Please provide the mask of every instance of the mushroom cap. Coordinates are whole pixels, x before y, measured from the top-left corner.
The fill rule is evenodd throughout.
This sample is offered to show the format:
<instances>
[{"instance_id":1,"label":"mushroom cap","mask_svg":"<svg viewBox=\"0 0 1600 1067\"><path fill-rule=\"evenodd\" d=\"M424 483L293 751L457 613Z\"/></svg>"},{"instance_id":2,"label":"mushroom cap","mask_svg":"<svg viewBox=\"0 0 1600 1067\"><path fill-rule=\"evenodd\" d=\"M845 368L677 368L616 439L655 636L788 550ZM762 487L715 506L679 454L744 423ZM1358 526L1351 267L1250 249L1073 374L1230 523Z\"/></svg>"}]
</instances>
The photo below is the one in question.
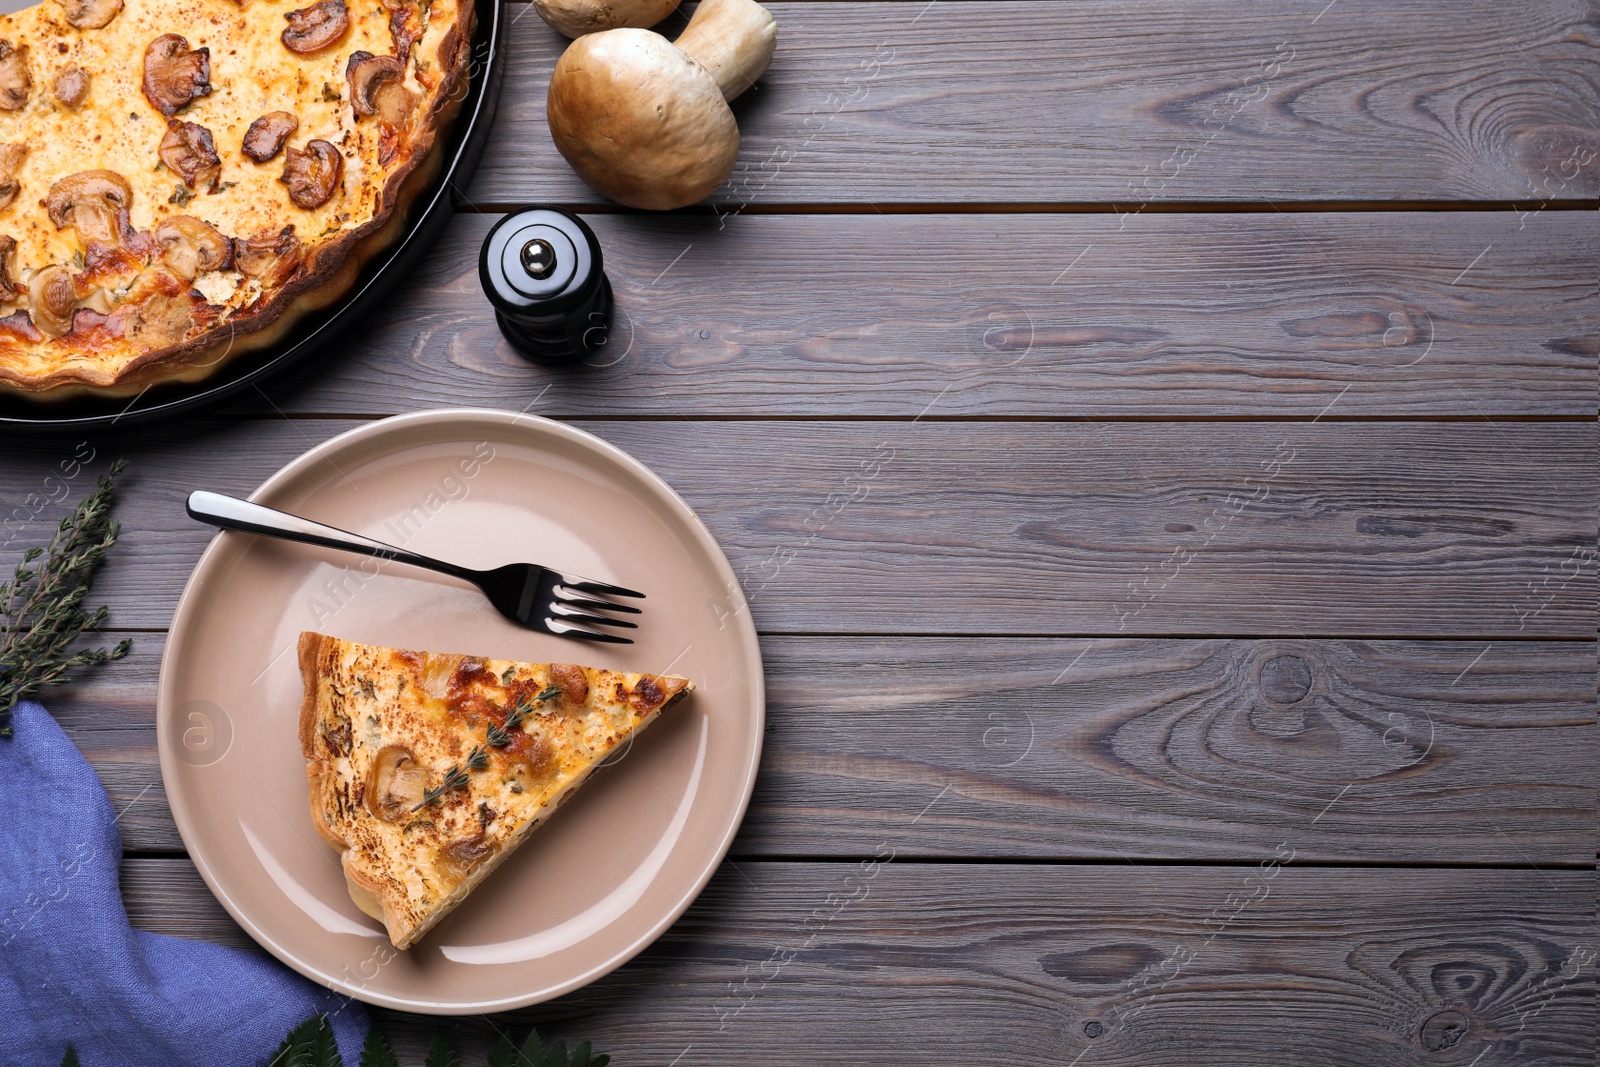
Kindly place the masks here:
<instances>
[{"instance_id":1,"label":"mushroom cap","mask_svg":"<svg viewBox=\"0 0 1600 1067\"><path fill-rule=\"evenodd\" d=\"M615 28L646 28L656 25L679 6L680 0L533 0L533 6L542 19L554 29L571 38Z\"/></svg>"},{"instance_id":2,"label":"mushroom cap","mask_svg":"<svg viewBox=\"0 0 1600 1067\"><path fill-rule=\"evenodd\" d=\"M700 63L656 33L624 27L576 38L559 60L551 77L547 109L550 130L557 148L589 186L618 203L643 209L666 210L691 205L705 198L728 178L736 161L739 139L737 124L715 79Z\"/></svg>"}]
</instances>

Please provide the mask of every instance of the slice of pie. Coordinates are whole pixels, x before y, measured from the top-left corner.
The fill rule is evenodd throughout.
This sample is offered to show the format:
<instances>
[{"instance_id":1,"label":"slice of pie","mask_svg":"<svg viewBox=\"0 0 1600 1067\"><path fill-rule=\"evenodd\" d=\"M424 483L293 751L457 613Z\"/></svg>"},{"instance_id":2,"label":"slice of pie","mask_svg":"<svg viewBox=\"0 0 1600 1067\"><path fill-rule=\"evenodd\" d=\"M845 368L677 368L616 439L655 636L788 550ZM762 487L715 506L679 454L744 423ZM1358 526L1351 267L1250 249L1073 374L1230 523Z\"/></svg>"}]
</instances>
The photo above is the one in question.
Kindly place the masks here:
<instances>
[{"instance_id":1,"label":"slice of pie","mask_svg":"<svg viewBox=\"0 0 1600 1067\"><path fill-rule=\"evenodd\" d=\"M350 894L361 910L384 923L394 947L407 950L457 905L615 750L694 687L686 678L621 672L567 664L534 664L385 648L306 632L299 639L299 659L305 687L298 732L307 765L312 820L321 835L340 851Z\"/></svg>"}]
</instances>

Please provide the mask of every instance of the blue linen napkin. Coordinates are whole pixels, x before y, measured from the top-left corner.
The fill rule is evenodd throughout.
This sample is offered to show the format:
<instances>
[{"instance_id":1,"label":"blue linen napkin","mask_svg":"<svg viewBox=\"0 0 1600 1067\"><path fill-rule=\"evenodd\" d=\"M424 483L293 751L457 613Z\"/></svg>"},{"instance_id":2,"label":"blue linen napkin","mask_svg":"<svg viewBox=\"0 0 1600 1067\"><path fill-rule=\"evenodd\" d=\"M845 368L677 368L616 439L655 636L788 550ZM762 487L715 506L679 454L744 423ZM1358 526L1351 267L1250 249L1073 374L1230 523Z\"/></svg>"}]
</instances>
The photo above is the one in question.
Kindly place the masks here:
<instances>
[{"instance_id":1,"label":"blue linen napkin","mask_svg":"<svg viewBox=\"0 0 1600 1067\"><path fill-rule=\"evenodd\" d=\"M118 881L121 841L112 806L96 774L52 717L36 702L14 708L15 737L0 741L0 1063L17 1067L57 1067L70 1041L85 1067L260 1067L295 1025L318 1012L330 1016L345 1064L356 1064L369 1021L363 1006L306 980L269 957L211 944L132 930L123 907Z\"/></svg>"}]
</instances>

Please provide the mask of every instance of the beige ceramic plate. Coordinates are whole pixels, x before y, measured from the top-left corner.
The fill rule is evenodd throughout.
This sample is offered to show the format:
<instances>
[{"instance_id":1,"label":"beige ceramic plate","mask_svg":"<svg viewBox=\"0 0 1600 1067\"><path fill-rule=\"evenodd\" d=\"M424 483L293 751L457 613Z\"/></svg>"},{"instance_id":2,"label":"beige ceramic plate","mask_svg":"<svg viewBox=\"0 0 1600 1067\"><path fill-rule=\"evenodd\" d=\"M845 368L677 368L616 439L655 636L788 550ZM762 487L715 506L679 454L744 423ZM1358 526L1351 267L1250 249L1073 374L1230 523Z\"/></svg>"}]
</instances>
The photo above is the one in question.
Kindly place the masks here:
<instances>
[{"instance_id":1,"label":"beige ceramic plate","mask_svg":"<svg viewBox=\"0 0 1600 1067\"><path fill-rule=\"evenodd\" d=\"M763 735L764 690L757 638L732 569L698 518L672 490L637 461L591 435L548 420L487 410L446 410L390 418L341 435L290 463L253 494L255 501L473 567L531 560L648 592L635 646L580 643L525 630L500 617L475 590L440 576L254 535L223 533L206 549L178 605L163 662L158 703L159 752L168 799L191 857L220 902L259 943L299 972L368 1002L429 1014L475 1013L527 1005L569 992L622 964L658 937L694 899L726 853L751 793ZM417 947L400 954L350 900L335 854L313 831L296 728L301 686L293 647L303 629L384 645L534 661L574 661L621 670L679 673L698 687L605 768Z\"/></svg>"}]
</instances>

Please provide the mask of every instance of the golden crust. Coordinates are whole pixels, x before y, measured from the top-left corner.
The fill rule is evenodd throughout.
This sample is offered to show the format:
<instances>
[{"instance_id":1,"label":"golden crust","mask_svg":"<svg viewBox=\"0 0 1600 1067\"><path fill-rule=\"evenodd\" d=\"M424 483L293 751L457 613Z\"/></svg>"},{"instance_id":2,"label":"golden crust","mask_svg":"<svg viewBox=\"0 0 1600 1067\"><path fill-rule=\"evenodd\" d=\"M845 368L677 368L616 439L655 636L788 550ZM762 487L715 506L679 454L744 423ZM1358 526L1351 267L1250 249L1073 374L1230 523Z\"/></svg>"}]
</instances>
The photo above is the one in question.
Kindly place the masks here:
<instances>
[{"instance_id":1,"label":"golden crust","mask_svg":"<svg viewBox=\"0 0 1600 1067\"><path fill-rule=\"evenodd\" d=\"M299 660L305 689L297 728L307 770L312 820L322 837L339 850L351 897L364 912L383 921L394 946L406 950L451 911L608 757L694 687L685 678L618 672L569 664L531 664L367 646L307 632L299 640ZM508 721L508 708L526 708L520 721Z\"/></svg>"},{"instance_id":2,"label":"golden crust","mask_svg":"<svg viewBox=\"0 0 1600 1067\"><path fill-rule=\"evenodd\" d=\"M294 206L276 182L283 156L261 166L241 156L238 133L270 105L264 89L252 97L241 89L234 110L222 115L206 96L176 117L201 119L229 132L216 140L224 175L241 178L239 188L197 193L175 208L138 195L151 181L135 173L134 242L149 255L149 230L140 228L141 214L150 224L179 213L232 217L250 230L231 235L240 238L298 223L328 224L321 239L303 233L304 260L280 285L258 285L234 269L197 278L188 293L164 297L190 325L179 339L158 345L106 337L81 300L73 330L60 340L32 339L0 327L0 391L20 392L41 401L86 395L132 395L162 381L199 381L226 364L276 343L306 314L335 302L348 292L367 263L390 248L403 231L410 211L442 165L443 133L455 118L466 95L474 12L473 0L435 0L424 9L411 0L349 0L353 28L347 40L317 56L270 56L297 79L300 105L322 124L301 127L291 144L319 136L353 141L343 189L356 192L356 212L333 213L349 196L336 197L334 206L311 212ZM46 100L56 64L48 46L57 35L67 64L76 59L88 35L116 30L119 19L155 20L152 10L168 7L192 21L210 5L220 7L208 45L214 58L227 48L229 26L246 26L259 37L259 19L281 20L283 10L257 2L240 7L232 0L136 0L104 30L73 30L55 17L63 8L49 0L0 19L0 36L34 37L31 53L48 61L36 63L30 108L0 118L0 143L24 140L31 124L62 123L64 106ZM346 58L358 44L383 55L376 34L400 48L393 21L409 7L424 13L420 36L406 45L413 53L402 80L420 102L403 128L380 135L378 119L355 117L351 100L330 103L329 90L348 97L349 84L335 86L322 75L343 70ZM9 207L0 204L0 235L26 226L41 231L29 262L27 237L12 269L24 273L61 254L71 226L54 235L44 218L43 193L71 168L29 155L23 159L23 191ZM143 96L97 85L90 69L90 92L74 122L110 113L153 127L164 120ZM27 293L0 308L0 316L28 309ZM169 282L157 253L139 277L160 274ZM80 292L98 281L92 264L78 277ZM152 285L135 283L122 292L147 297ZM322 101L310 100L309 82L321 83ZM210 301L231 284L233 300ZM237 56L228 62L236 76L243 65Z\"/></svg>"}]
</instances>

